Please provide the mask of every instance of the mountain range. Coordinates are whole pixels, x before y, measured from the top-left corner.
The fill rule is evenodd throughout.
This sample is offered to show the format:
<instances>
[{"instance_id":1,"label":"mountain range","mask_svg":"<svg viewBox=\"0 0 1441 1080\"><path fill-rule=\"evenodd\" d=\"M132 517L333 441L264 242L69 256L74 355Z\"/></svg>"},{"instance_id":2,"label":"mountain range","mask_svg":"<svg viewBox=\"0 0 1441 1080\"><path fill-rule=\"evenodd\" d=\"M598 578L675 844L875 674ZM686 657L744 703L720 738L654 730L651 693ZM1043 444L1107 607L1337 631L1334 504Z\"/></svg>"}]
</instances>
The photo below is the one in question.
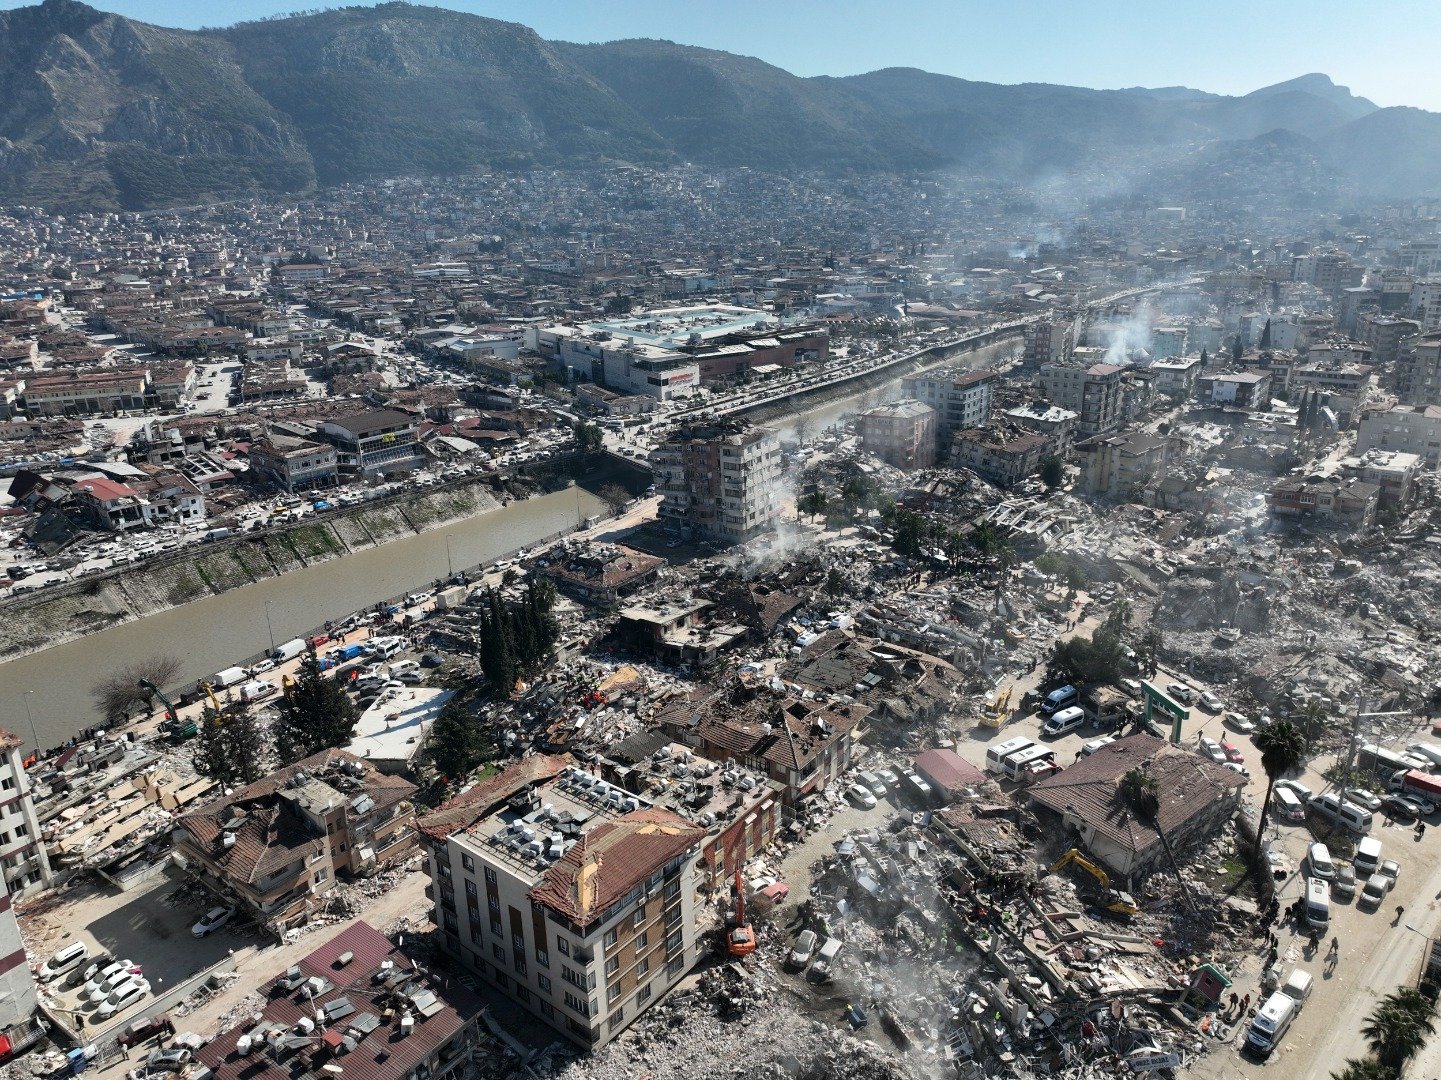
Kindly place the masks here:
<instances>
[{"instance_id":1,"label":"mountain range","mask_svg":"<svg viewBox=\"0 0 1441 1080\"><path fill-rule=\"evenodd\" d=\"M754 58L654 39L579 45L545 40L522 25L431 7L388 3L190 31L148 25L71 0L46 0L35 6L0 12L0 202L35 204L58 210L149 209L414 174L453 174L479 168L687 162L778 171L947 171L1021 184L1088 172L1159 166L1161 177L1233 159L1272 162L1281 185L1297 166L1366 197L1406 197L1441 193L1441 113L1379 107L1316 73L1233 98L1179 87L1104 91L1038 83L1002 86L897 67L849 77L802 78Z\"/></svg>"}]
</instances>

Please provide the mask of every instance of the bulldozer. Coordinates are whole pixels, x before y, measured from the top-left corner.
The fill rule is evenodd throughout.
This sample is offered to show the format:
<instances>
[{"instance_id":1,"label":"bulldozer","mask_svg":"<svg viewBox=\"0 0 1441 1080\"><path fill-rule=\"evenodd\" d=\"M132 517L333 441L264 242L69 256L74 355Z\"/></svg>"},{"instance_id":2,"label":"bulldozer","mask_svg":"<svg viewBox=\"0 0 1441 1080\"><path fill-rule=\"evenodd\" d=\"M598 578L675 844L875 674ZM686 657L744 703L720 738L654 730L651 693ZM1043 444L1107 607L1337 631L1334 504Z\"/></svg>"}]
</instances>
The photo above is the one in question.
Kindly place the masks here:
<instances>
[{"instance_id":1,"label":"bulldozer","mask_svg":"<svg viewBox=\"0 0 1441 1080\"><path fill-rule=\"evenodd\" d=\"M1074 862L1098 881L1103 893L1102 905L1111 913L1126 919L1134 918L1140 911L1134 900L1128 893L1112 888L1110 877L1104 869L1088 859L1076 848L1072 848L1051 865L1050 872L1055 873Z\"/></svg>"}]
</instances>

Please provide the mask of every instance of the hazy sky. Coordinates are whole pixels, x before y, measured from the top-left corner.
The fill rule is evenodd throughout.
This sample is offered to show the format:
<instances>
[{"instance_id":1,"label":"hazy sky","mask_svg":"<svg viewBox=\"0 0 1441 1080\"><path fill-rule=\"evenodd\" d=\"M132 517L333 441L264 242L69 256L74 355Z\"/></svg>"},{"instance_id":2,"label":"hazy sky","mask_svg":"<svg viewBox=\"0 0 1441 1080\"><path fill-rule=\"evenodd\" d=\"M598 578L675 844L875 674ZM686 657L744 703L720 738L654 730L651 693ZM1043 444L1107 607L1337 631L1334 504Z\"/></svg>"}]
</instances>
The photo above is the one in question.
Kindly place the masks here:
<instances>
[{"instance_id":1,"label":"hazy sky","mask_svg":"<svg viewBox=\"0 0 1441 1080\"><path fill-rule=\"evenodd\" d=\"M724 0L446 0L438 5L524 23L548 38L583 42L650 36L752 55L801 75L850 74L891 66L911 66L972 79L1007 83L1038 81L1097 87L1186 85L1221 93L1240 93L1316 70L1381 105L1413 105L1441 111L1441 1L1395 0L1382 4L1340 0ZM297 9L305 0L92 0L94 6L168 26L216 25ZM0 8L24 6L11 0L0 0Z\"/></svg>"}]
</instances>

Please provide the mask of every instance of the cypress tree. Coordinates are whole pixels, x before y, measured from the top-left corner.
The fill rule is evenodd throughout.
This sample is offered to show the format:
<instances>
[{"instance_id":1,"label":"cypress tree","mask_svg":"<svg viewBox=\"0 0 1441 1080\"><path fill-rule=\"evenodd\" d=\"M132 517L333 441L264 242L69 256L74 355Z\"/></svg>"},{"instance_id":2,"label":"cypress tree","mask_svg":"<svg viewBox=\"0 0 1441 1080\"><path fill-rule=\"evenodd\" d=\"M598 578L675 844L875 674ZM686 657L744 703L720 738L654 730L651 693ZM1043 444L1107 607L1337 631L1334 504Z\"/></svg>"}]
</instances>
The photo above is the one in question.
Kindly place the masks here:
<instances>
[{"instance_id":1,"label":"cypress tree","mask_svg":"<svg viewBox=\"0 0 1441 1080\"><path fill-rule=\"evenodd\" d=\"M302 660L295 682L287 688L279 704L280 717L276 735L276 748L282 762L287 764L325 749L343 746L351 739L358 716L354 703L337 681L322 674L313 647Z\"/></svg>"}]
</instances>

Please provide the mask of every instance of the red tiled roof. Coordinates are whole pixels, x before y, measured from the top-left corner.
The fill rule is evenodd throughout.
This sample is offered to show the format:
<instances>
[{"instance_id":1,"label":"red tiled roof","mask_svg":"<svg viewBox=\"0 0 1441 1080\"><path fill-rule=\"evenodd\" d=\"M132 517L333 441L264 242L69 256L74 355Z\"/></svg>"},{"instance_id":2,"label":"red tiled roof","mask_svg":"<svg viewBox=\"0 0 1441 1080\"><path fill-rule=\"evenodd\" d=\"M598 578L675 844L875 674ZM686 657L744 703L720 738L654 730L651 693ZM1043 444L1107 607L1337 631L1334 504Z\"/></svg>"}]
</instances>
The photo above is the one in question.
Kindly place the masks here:
<instances>
[{"instance_id":1,"label":"red tiled roof","mask_svg":"<svg viewBox=\"0 0 1441 1080\"><path fill-rule=\"evenodd\" d=\"M670 861L701 841L706 832L666 809L645 807L593 828L554 865L529 892L530 898L580 925L586 926Z\"/></svg>"},{"instance_id":2,"label":"red tiled roof","mask_svg":"<svg viewBox=\"0 0 1441 1080\"><path fill-rule=\"evenodd\" d=\"M73 486L73 490L89 493L101 501L107 501L136 496L136 491L127 485L105 478L94 478L80 481Z\"/></svg>"},{"instance_id":3,"label":"red tiled roof","mask_svg":"<svg viewBox=\"0 0 1441 1080\"><path fill-rule=\"evenodd\" d=\"M915 758L915 767L929 782L949 793L955 793L967 787L983 784L987 777L978 769L960 757L952 750L941 748L924 751Z\"/></svg>"},{"instance_id":4,"label":"red tiled roof","mask_svg":"<svg viewBox=\"0 0 1441 1080\"><path fill-rule=\"evenodd\" d=\"M398 1019L407 1002L396 999L376 977L384 961L390 961L398 972L414 972L415 963L375 928L359 920L298 963L304 974L325 978L333 987L311 1002L295 992L266 1001L261 1023L280 1025L293 1035L302 1017L314 1020L317 1011L345 996L356 1010L317 1029L312 1037L278 1060L268 1049L255 1049L243 1057L236 1052L239 1036L254 1029L248 1021L223 1032L196 1055L218 1080L288 1080L301 1074L326 1075L325 1065L337 1066L345 1080L401 1080L458 1036L483 1010L483 1001L452 976L427 968L424 985L434 992L441 1008L427 1016L415 1010L412 1033L402 1036ZM355 1023L365 1014L380 1021L368 1034L359 1034ZM347 1038L355 1040L355 1048L347 1053L336 1053ZM348 952L354 956L344 967L337 967L338 958ZM399 1006L389 1018L384 1017L387 1006Z\"/></svg>"},{"instance_id":5,"label":"red tiled roof","mask_svg":"<svg viewBox=\"0 0 1441 1080\"><path fill-rule=\"evenodd\" d=\"M572 762L568 756L533 755L522 759L501 772L447 801L435 810L417 821L417 829L432 840L443 840L488 816L495 807L526 787L552 779Z\"/></svg>"}]
</instances>

